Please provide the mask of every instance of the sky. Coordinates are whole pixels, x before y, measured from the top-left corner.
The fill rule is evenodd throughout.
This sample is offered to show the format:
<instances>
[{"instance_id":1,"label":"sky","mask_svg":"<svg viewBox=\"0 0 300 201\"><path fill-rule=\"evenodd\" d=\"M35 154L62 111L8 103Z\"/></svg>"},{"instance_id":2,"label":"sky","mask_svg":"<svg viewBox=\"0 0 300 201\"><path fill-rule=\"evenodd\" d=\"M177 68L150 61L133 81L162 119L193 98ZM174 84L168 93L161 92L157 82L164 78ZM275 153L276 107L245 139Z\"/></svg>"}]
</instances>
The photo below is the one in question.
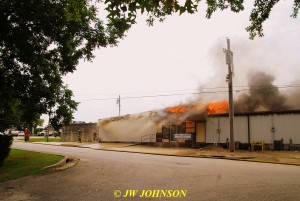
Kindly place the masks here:
<instances>
[{"instance_id":1,"label":"sky","mask_svg":"<svg viewBox=\"0 0 300 201\"><path fill-rule=\"evenodd\" d=\"M246 10L238 14L227 11L219 11L213 14L211 19L205 18L205 4L200 8L198 13L191 15L185 14L180 16L176 14L168 17L163 23L157 22L150 28L146 23L146 16L140 16L137 23L127 33L125 38L119 42L117 47L100 48L94 51L95 57L91 63L81 60L75 72L66 76L64 81L74 93L74 98L79 104L78 109L74 114L74 121L95 122L99 119L118 116L119 110L116 101L120 94L121 100L121 115L131 114L154 110L186 103L196 99L204 102L224 100L228 98L226 92L218 92L211 94L192 94L201 91L226 91L227 83L226 84L227 67L223 50L226 46L226 38L230 39L234 63L234 86L246 86L249 72L258 69L274 76L276 85L287 85L293 83L300 83L300 53L300 21L299 17L295 19L290 17L292 10L292 1L283 1L276 5L272 11L268 21L264 23L264 37L250 40L245 28L250 25L249 17L252 6L247 0ZM239 97L239 92L234 92L234 98Z\"/></svg>"}]
</instances>

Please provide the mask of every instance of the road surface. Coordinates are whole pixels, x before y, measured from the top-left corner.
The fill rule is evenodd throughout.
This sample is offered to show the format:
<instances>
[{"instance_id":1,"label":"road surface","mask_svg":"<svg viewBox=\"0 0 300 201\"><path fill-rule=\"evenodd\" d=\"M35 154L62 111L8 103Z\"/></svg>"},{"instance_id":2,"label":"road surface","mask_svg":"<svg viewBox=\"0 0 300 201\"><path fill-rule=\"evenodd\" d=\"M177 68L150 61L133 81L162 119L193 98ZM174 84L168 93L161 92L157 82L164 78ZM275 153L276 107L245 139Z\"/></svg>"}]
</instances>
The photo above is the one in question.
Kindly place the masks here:
<instances>
[{"instance_id":1,"label":"road surface","mask_svg":"<svg viewBox=\"0 0 300 201\"><path fill-rule=\"evenodd\" d=\"M300 200L300 166L295 166L226 160L152 155L109 151L94 150L85 148L53 146L27 143L15 142L12 147L16 148L72 156L80 158L80 162L74 167L66 170L44 175L29 176L15 180L0 183L0 200L73 200L98 200L103 201L116 200L193 200L197 201L208 200Z\"/></svg>"}]
</instances>

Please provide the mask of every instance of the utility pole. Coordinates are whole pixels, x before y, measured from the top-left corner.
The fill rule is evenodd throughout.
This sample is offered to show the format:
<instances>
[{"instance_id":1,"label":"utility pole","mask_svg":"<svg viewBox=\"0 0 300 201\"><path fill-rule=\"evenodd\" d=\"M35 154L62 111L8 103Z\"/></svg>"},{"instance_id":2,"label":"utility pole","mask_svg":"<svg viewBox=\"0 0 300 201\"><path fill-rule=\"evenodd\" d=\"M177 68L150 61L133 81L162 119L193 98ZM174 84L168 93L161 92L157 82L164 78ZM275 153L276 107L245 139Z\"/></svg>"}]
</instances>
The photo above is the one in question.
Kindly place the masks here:
<instances>
[{"instance_id":1,"label":"utility pole","mask_svg":"<svg viewBox=\"0 0 300 201\"><path fill-rule=\"evenodd\" d=\"M119 96L116 103L118 105L119 109L119 116L120 118L121 106L121 101L120 94Z\"/></svg>"},{"instance_id":2,"label":"utility pole","mask_svg":"<svg viewBox=\"0 0 300 201\"><path fill-rule=\"evenodd\" d=\"M49 134L50 130L50 120L51 112L51 108L50 106L49 115L48 126L46 134L46 139L47 143L49 140L49 136L50 132Z\"/></svg>"},{"instance_id":3,"label":"utility pole","mask_svg":"<svg viewBox=\"0 0 300 201\"><path fill-rule=\"evenodd\" d=\"M230 128L230 139L229 146L230 152L234 152L235 151L234 136L234 122L233 124L234 119L234 115L233 96L233 91L232 87L233 83L232 84L233 70L233 54L231 50L230 49L230 39L227 38L227 51L226 49L224 50L226 58L226 63L228 66L228 72L227 79L229 91L229 110Z\"/></svg>"}]
</instances>

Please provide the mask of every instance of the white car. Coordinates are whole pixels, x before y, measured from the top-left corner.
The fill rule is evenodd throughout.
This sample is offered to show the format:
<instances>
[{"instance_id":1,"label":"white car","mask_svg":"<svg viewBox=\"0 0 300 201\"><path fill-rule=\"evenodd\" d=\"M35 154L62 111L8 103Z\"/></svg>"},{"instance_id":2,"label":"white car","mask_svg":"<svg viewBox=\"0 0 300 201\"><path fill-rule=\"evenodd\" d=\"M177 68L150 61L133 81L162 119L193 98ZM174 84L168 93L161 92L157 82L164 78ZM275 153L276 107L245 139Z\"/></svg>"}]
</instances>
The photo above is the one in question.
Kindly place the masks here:
<instances>
[{"instance_id":1,"label":"white car","mask_svg":"<svg viewBox=\"0 0 300 201\"><path fill-rule=\"evenodd\" d=\"M24 131L20 131L17 136L25 136L25 135Z\"/></svg>"},{"instance_id":2,"label":"white car","mask_svg":"<svg viewBox=\"0 0 300 201\"><path fill-rule=\"evenodd\" d=\"M37 131L37 136L43 136L46 132L43 131L45 130L38 132Z\"/></svg>"},{"instance_id":3,"label":"white car","mask_svg":"<svg viewBox=\"0 0 300 201\"><path fill-rule=\"evenodd\" d=\"M37 136L43 136L47 134L47 130L43 130L39 132L38 131Z\"/></svg>"},{"instance_id":4,"label":"white car","mask_svg":"<svg viewBox=\"0 0 300 201\"><path fill-rule=\"evenodd\" d=\"M47 130L43 130L39 132L38 131L37 136L46 136L47 134ZM49 134L49 136L52 136L53 134L54 133L50 131Z\"/></svg>"},{"instance_id":5,"label":"white car","mask_svg":"<svg viewBox=\"0 0 300 201\"><path fill-rule=\"evenodd\" d=\"M9 129L4 132L4 133L8 135L17 136L18 136L18 135L20 131L16 130L9 130Z\"/></svg>"}]
</instances>

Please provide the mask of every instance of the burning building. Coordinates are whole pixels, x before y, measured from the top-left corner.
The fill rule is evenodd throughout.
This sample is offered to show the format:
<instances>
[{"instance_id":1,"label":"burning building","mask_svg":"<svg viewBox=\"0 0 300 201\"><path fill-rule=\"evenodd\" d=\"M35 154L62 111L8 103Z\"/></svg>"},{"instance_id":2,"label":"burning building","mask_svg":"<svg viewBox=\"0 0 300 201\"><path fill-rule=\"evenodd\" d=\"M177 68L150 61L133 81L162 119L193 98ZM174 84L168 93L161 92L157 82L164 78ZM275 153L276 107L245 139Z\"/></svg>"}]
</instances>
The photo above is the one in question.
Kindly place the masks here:
<instances>
[{"instance_id":1,"label":"burning building","mask_svg":"<svg viewBox=\"0 0 300 201\"><path fill-rule=\"evenodd\" d=\"M99 127L100 139L105 142L179 142L190 143L194 142L205 143L205 126L206 116L210 114L221 113L228 111L228 105L225 101L223 102L206 104L197 103L186 105L181 105L174 107L169 107L163 110L155 111L132 115L129 115L99 120Z\"/></svg>"},{"instance_id":2,"label":"burning building","mask_svg":"<svg viewBox=\"0 0 300 201\"><path fill-rule=\"evenodd\" d=\"M171 143L176 145L195 146L202 146L206 144L215 144L223 146L227 146L229 141L229 128L228 105L225 100L220 102L214 102L206 104L195 103L187 105L181 105L174 107L169 107L163 110L156 111L99 120L99 137L104 142L128 142L139 143L143 142L162 143ZM300 110L286 110L282 111L263 111L241 112L236 112L234 119L234 131L236 148L243 148L248 149L251 143L263 141L268 149L289 149L297 144L300 144Z\"/></svg>"},{"instance_id":3,"label":"burning building","mask_svg":"<svg viewBox=\"0 0 300 201\"><path fill-rule=\"evenodd\" d=\"M179 105L175 107L170 107L160 110L104 119L100 119L98 123L90 124L73 124L64 129L62 139L66 141L77 141L79 129L81 132L81 140L84 142L109 142L144 143L159 143L180 146L187 146L200 147L209 144L214 144L224 146L228 146L229 138L230 134L229 129L228 105L226 101L204 104L196 103L184 105ZM300 110L279 110L277 111L265 111L235 112L234 121L234 137L236 148L241 148L248 149L250 144L254 142L264 141L267 149L295 149L300 147Z\"/></svg>"},{"instance_id":4,"label":"burning building","mask_svg":"<svg viewBox=\"0 0 300 201\"><path fill-rule=\"evenodd\" d=\"M125 116L102 119L98 121L96 130L99 132L94 132L94 128L86 128L84 132L93 131L89 138L82 139L96 139L102 142L159 143L167 143L190 146L202 146L206 144L215 144L223 146L227 146L230 138L228 110L228 101L210 102L204 104L199 100L186 104L178 105L160 110ZM291 91L291 93L281 93L277 87L273 85L274 77L262 72L258 71L249 76L249 86L246 93L241 94L234 102L234 140L237 148L244 148L248 149L251 142L264 142L267 149L288 149L300 147L300 107L299 96L299 90ZM74 126L77 130L81 128Z\"/></svg>"}]
</instances>

